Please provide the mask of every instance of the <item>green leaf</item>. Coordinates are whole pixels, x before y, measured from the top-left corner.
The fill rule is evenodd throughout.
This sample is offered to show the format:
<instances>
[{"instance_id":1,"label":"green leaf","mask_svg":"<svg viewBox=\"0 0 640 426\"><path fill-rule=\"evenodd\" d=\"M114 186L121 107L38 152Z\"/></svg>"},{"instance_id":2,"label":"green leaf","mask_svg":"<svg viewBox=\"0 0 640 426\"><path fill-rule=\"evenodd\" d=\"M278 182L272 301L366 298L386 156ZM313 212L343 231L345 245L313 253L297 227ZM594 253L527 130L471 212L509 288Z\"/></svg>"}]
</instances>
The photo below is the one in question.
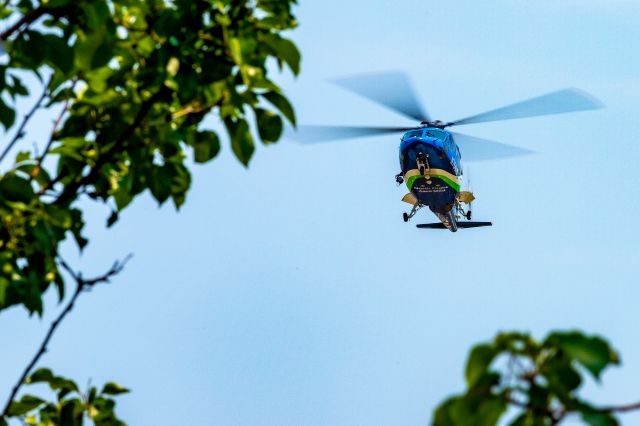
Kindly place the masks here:
<instances>
[{"instance_id":1,"label":"green leaf","mask_svg":"<svg viewBox=\"0 0 640 426\"><path fill-rule=\"evenodd\" d=\"M74 63L74 50L63 39L51 34L46 34L44 38L46 45L45 55L46 59L64 73L68 73L72 70Z\"/></svg>"},{"instance_id":2,"label":"green leaf","mask_svg":"<svg viewBox=\"0 0 640 426\"><path fill-rule=\"evenodd\" d=\"M8 411L9 416L20 416L24 415L33 410L37 408L41 405L45 403L45 401L41 399L31 395L25 395L18 401L12 401Z\"/></svg>"},{"instance_id":3,"label":"green leaf","mask_svg":"<svg viewBox=\"0 0 640 426\"><path fill-rule=\"evenodd\" d=\"M172 170L171 195L173 201L176 209L180 209L186 198L186 193L191 185L191 176L187 168L181 163L170 163L171 169Z\"/></svg>"},{"instance_id":4,"label":"green leaf","mask_svg":"<svg viewBox=\"0 0 640 426\"><path fill-rule=\"evenodd\" d=\"M113 192L113 197L117 207L118 211L121 211L127 207L133 200L133 196L131 192L131 188L133 181L132 177L129 173L120 179L118 188Z\"/></svg>"},{"instance_id":5,"label":"green leaf","mask_svg":"<svg viewBox=\"0 0 640 426\"><path fill-rule=\"evenodd\" d=\"M16 164L18 164L22 162L30 160L31 156L31 153L28 151L20 151L16 156L16 161L15 159Z\"/></svg>"},{"instance_id":6,"label":"green leaf","mask_svg":"<svg viewBox=\"0 0 640 426\"><path fill-rule=\"evenodd\" d=\"M455 397L447 400L437 408L434 414L433 425L436 426L459 426L461 425L460 421L468 416L464 400L460 397Z\"/></svg>"},{"instance_id":7,"label":"green leaf","mask_svg":"<svg viewBox=\"0 0 640 426\"><path fill-rule=\"evenodd\" d=\"M40 32L28 30L19 36L15 41L11 50L11 58L16 67L20 67L32 69L37 69L41 64L45 57L46 49L43 36Z\"/></svg>"},{"instance_id":8,"label":"green leaf","mask_svg":"<svg viewBox=\"0 0 640 426\"><path fill-rule=\"evenodd\" d=\"M117 395L130 392L130 390L114 382L109 382L104 385L104 386L101 392L102 394L111 395Z\"/></svg>"},{"instance_id":9,"label":"green leaf","mask_svg":"<svg viewBox=\"0 0 640 426\"><path fill-rule=\"evenodd\" d=\"M84 409L82 402L79 399L75 398L74 399L66 400L62 401L62 406L60 410L60 425L69 426L82 426L83 423Z\"/></svg>"},{"instance_id":10,"label":"green leaf","mask_svg":"<svg viewBox=\"0 0 640 426\"><path fill-rule=\"evenodd\" d=\"M91 69L96 69L105 66L110 62L113 57L113 44L107 40L104 40L98 47L95 51L91 61Z\"/></svg>"},{"instance_id":11,"label":"green leaf","mask_svg":"<svg viewBox=\"0 0 640 426\"><path fill-rule=\"evenodd\" d=\"M285 38L274 36L265 38L265 42L274 50L279 58L285 61L295 76L298 75L300 71L300 64L301 56L299 50L293 42Z\"/></svg>"},{"instance_id":12,"label":"green leaf","mask_svg":"<svg viewBox=\"0 0 640 426\"><path fill-rule=\"evenodd\" d=\"M500 396L496 396L488 399L483 400L475 411L475 423L479 425L493 426L498 424L499 421L502 416L507 410L508 406L504 399Z\"/></svg>"},{"instance_id":13,"label":"green leaf","mask_svg":"<svg viewBox=\"0 0 640 426\"><path fill-rule=\"evenodd\" d=\"M276 142L280 139L283 131L283 122L280 116L270 111L258 108L256 108L255 111L258 128L261 139L265 144Z\"/></svg>"},{"instance_id":14,"label":"green leaf","mask_svg":"<svg viewBox=\"0 0 640 426\"><path fill-rule=\"evenodd\" d=\"M545 407L549 405L552 397L550 390L547 388L535 383L530 385L528 394L530 403L531 405L539 407Z\"/></svg>"},{"instance_id":15,"label":"green leaf","mask_svg":"<svg viewBox=\"0 0 640 426\"><path fill-rule=\"evenodd\" d=\"M172 175L166 165L159 167L155 167L150 181L149 188L152 194L161 206L168 198L171 194Z\"/></svg>"},{"instance_id":16,"label":"green leaf","mask_svg":"<svg viewBox=\"0 0 640 426\"><path fill-rule=\"evenodd\" d=\"M107 228L109 228L111 227L118 221L119 217L118 212L114 210L109 217L107 221Z\"/></svg>"},{"instance_id":17,"label":"green leaf","mask_svg":"<svg viewBox=\"0 0 640 426\"><path fill-rule=\"evenodd\" d=\"M58 292L58 296L59 302L63 302L65 294L65 290L64 281L62 277L59 273L56 273L56 277L55 278L54 283Z\"/></svg>"},{"instance_id":18,"label":"green leaf","mask_svg":"<svg viewBox=\"0 0 640 426\"><path fill-rule=\"evenodd\" d=\"M220 150L220 142L216 133L212 131L203 131L199 132L194 132L191 143L194 149L195 161L198 163L206 163L217 155Z\"/></svg>"},{"instance_id":19,"label":"green leaf","mask_svg":"<svg viewBox=\"0 0 640 426\"><path fill-rule=\"evenodd\" d=\"M180 62L178 58L174 57L170 58L167 64L166 69L167 72L170 76L175 77L178 73L180 66Z\"/></svg>"},{"instance_id":20,"label":"green leaf","mask_svg":"<svg viewBox=\"0 0 640 426\"><path fill-rule=\"evenodd\" d=\"M11 76L11 77L13 84L12 90L14 94L22 96L28 96L29 92L25 85L24 85L20 79L15 76Z\"/></svg>"},{"instance_id":21,"label":"green leaf","mask_svg":"<svg viewBox=\"0 0 640 426\"><path fill-rule=\"evenodd\" d=\"M4 277L0 276L0 308L3 308L5 304L6 296L6 291L11 283Z\"/></svg>"},{"instance_id":22,"label":"green leaf","mask_svg":"<svg viewBox=\"0 0 640 426\"><path fill-rule=\"evenodd\" d=\"M110 16L110 12L108 6L104 0L95 0L91 2L86 2L82 3L82 8L84 12L86 19L87 24L90 29L95 30L104 26L107 20Z\"/></svg>"},{"instance_id":23,"label":"green leaf","mask_svg":"<svg viewBox=\"0 0 640 426\"><path fill-rule=\"evenodd\" d=\"M238 159L243 165L248 166L250 160L255 149L253 138L250 132L249 127L246 121L242 119L235 121L228 119L225 123L231 139L232 150Z\"/></svg>"},{"instance_id":24,"label":"green leaf","mask_svg":"<svg viewBox=\"0 0 640 426\"><path fill-rule=\"evenodd\" d=\"M536 415L530 412L525 412L519 416L514 419L508 426L548 426L548 419L545 417L540 415Z\"/></svg>"},{"instance_id":25,"label":"green leaf","mask_svg":"<svg viewBox=\"0 0 640 426\"><path fill-rule=\"evenodd\" d=\"M566 355L575 360L588 370L596 379L599 379L601 372L608 366L619 362L617 354L613 351L605 340L597 336L589 337L579 332L568 332L566 333L554 333L547 338L545 344L557 345Z\"/></svg>"},{"instance_id":26,"label":"green leaf","mask_svg":"<svg viewBox=\"0 0 640 426\"><path fill-rule=\"evenodd\" d=\"M47 368L40 368L30 375L25 381L25 383L29 384L43 382L49 383L54 380L54 376L51 370Z\"/></svg>"},{"instance_id":27,"label":"green leaf","mask_svg":"<svg viewBox=\"0 0 640 426\"><path fill-rule=\"evenodd\" d=\"M243 63L242 52L241 44L239 39L237 38L231 38L229 41L229 45L230 53L232 58L236 64L240 65Z\"/></svg>"},{"instance_id":28,"label":"green leaf","mask_svg":"<svg viewBox=\"0 0 640 426\"><path fill-rule=\"evenodd\" d=\"M619 424L615 417L611 414L607 413L598 412L582 411L582 418L588 425L593 426L618 426Z\"/></svg>"},{"instance_id":29,"label":"green leaf","mask_svg":"<svg viewBox=\"0 0 640 426\"><path fill-rule=\"evenodd\" d=\"M59 8L64 7L74 2L76 0L47 0L49 1L45 3L48 8Z\"/></svg>"},{"instance_id":30,"label":"green leaf","mask_svg":"<svg viewBox=\"0 0 640 426\"><path fill-rule=\"evenodd\" d=\"M32 162L19 165L16 170L24 172L32 178L38 183L43 186L47 185L51 182L51 178L47 171L43 168Z\"/></svg>"},{"instance_id":31,"label":"green leaf","mask_svg":"<svg viewBox=\"0 0 640 426\"><path fill-rule=\"evenodd\" d=\"M103 28L88 34L81 32L78 33L78 38L74 46L75 65L81 70L90 70L94 68L94 56L104 41L106 29Z\"/></svg>"},{"instance_id":32,"label":"green leaf","mask_svg":"<svg viewBox=\"0 0 640 426\"><path fill-rule=\"evenodd\" d=\"M582 381L580 374L572 367L571 363L555 358L553 358L541 367L541 372L547 380L550 388L563 401L569 399L571 392L578 388Z\"/></svg>"},{"instance_id":33,"label":"green leaf","mask_svg":"<svg viewBox=\"0 0 640 426\"><path fill-rule=\"evenodd\" d=\"M1 97L0 100L0 122L4 127L6 131L14 124L16 116L15 110L8 106Z\"/></svg>"},{"instance_id":34,"label":"green leaf","mask_svg":"<svg viewBox=\"0 0 640 426\"><path fill-rule=\"evenodd\" d=\"M22 178L11 174L9 175L5 175L0 181L0 194L5 198L10 201L22 202L28 204L35 196L34 190L28 180Z\"/></svg>"},{"instance_id":35,"label":"green leaf","mask_svg":"<svg viewBox=\"0 0 640 426\"><path fill-rule=\"evenodd\" d=\"M54 375L50 369L42 368L36 371L24 381L26 384L43 383L48 383L51 389L59 391L59 397L61 398L71 392L79 392L79 389L76 383L71 380L64 377Z\"/></svg>"},{"instance_id":36,"label":"green leaf","mask_svg":"<svg viewBox=\"0 0 640 426\"><path fill-rule=\"evenodd\" d=\"M278 109L288 120L295 128L296 125L296 120L295 113L292 106L286 98L280 94L272 91L261 95L266 99Z\"/></svg>"},{"instance_id":37,"label":"green leaf","mask_svg":"<svg viewBox=\"0 0 640 426\"><path fill-rule=\"evenodd\" d=\"M480 378L487 372L497 353L494 347L488 344L481 344L474 347L471 352L468 360L465 372L465 376L469 387L473 387Z\"/></svg>"}]
</instances>

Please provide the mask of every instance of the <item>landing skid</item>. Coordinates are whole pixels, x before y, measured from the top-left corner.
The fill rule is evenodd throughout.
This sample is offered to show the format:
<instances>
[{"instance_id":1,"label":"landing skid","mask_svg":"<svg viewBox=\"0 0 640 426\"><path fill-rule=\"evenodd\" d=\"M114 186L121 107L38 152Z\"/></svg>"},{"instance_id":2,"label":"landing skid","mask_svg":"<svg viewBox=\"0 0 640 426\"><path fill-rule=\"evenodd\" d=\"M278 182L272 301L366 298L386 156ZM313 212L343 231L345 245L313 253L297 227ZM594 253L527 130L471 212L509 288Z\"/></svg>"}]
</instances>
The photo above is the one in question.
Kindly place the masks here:
<instances>
[{"instance_id":1,"label":"landing skid","mask_svg":"<svg viewBox=\"0 0 640 426\"><path fill-rule=\"evenodd\" d=\"M404 222L408 222L424 205L417 203L415 204L414 204L412 209L410 213L409 214L405 213L407 212L403 213L403 218Z\"/></svg>"},{"instance_id":2,"label":"landing skid","mask_svg":"<svg viewBox=\"0 0 640 426\"><path fill-rule=\"evenodd\" d=\"M492 222L457 222L457 228L472 228L492 226ZM420 224L416 225L417 228L424 229L448 229L443 223L431 223L429 224Z\"/></svg>"}]
</instances>

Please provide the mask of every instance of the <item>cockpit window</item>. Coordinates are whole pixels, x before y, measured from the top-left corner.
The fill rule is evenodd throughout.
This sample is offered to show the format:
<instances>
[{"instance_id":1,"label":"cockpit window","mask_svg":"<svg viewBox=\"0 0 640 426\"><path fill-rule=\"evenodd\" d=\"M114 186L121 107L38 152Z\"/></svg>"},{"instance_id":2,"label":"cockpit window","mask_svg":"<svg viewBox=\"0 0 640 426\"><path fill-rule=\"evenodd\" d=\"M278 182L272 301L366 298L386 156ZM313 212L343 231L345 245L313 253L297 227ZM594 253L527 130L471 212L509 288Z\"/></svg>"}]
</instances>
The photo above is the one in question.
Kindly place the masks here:
<instances>
[{"instance_id":1,"label":"cockpit window","mask_svg":"<svg viewBox=\"0 0 640 426\"><path fill-rule=\"evenodd\" d=\"M430 129L426 133L426 137L434 138L442 140L445 140L446 138L446 133L442 131Z\"/></svg>"},{"instance_id":2,"label":"cockpit window","mask_svg":"<svg viewBox=\"0 0 640 426\"><path fill-rule=\"evenodd\" d=\"M423 130L416 130L412 131L406 132L403 138L405 140L416 137L421 137L423 133Z\"/></svg>"}]
</instances>

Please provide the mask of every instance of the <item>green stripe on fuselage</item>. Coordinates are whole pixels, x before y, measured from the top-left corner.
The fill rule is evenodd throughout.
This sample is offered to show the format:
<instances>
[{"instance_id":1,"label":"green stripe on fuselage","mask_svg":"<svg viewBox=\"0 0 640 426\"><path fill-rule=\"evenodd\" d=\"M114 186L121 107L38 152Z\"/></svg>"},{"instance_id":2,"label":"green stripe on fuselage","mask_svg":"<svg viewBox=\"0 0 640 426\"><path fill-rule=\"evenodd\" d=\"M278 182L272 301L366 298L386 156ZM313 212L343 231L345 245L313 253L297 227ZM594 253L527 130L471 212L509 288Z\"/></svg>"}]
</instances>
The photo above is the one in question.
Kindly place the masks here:
<instances>
[{"instance_id":1,"label":"green stripe on fuselage","mask_svg":"<svg viewBox=\"0 0 640 426\"><path fill-rule=\"evenodd\" d=\"M451 177L448 176L443 173L438 173L437 171L431 170L430 173L424 175L416 174L408 172L405 176L406 176L406 182L407 186L410 191L412 190L416 179L423 178L436 178L440 179L457 192L460 192L460 185L457 181L457 178L451 174ZM455 179L450 178L452 177Z\"/></svg>"}]
</instances>

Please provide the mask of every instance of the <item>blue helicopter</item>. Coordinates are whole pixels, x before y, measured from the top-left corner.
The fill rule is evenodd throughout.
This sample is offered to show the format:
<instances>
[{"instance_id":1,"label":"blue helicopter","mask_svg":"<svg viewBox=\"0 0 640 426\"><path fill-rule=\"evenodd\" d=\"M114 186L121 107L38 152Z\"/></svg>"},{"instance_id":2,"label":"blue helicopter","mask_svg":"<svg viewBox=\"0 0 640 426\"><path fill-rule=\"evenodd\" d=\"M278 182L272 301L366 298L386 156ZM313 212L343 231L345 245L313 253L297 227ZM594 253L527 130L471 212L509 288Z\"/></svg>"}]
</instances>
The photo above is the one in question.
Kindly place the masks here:
<instances>
[{"instance_id":1,"label":"blue helicopter","mask_svg":"<svg viewBox=\"0 0 640 426\"><path fill-rule=\"evenodd\" d=\"M476 198L470 190L461 190L463 174L461 148L468 160L486 160L532 153L526 149L457 133L446 129L455 126L486 122L549 115L602 108L602 103L587 93L574 88L568 88L454 121L446 122L431 119L419 102L406 75L398 72L357 76L333 81L344 88L419 122L419 126L411 127L313 126L300 126L293 137L304 142L321 142L333 140L404 132L399 147L400 172L394 177L398 185L405 183L410 191L401 199L412 206L411 212L402 214L406 223L423 207L427 207L438 217L439 223L418 224L417 228L446 229L455 232L460 228L470 228L492 226L492 222L472 222L471 202Z\"/></svg>"}]
</instances>

